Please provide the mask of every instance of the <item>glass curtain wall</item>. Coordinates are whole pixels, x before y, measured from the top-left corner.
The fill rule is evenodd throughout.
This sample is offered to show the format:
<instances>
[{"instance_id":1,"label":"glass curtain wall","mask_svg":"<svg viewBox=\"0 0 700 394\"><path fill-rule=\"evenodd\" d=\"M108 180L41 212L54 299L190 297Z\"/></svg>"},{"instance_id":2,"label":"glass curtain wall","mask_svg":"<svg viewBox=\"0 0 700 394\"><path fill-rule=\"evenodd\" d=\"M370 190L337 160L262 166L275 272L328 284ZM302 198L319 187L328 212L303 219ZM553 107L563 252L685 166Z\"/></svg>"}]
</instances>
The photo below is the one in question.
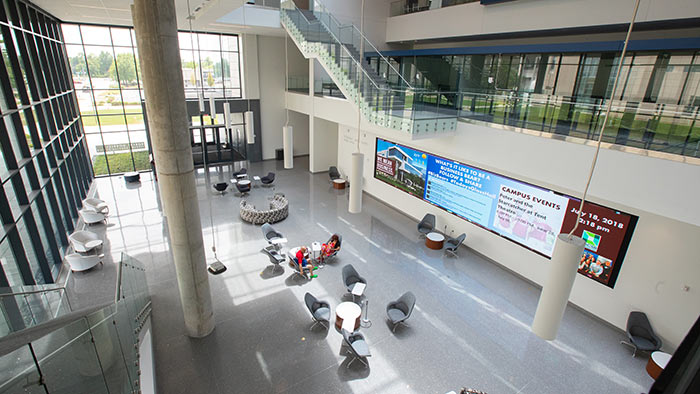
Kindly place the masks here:
<instances>
[{"instance_id":1,"label":"glass curtain wall","mask_svg":"<svg viewBox=\"0 0 700 394\"><path fill-rule=\"evenodd\" d=\"M61 24L81 115L85 129L88 148L95 176L118 174L131 171L150 170L149 149L142 104L144 98L134 31L130 28L92 25ZM179 38L186 98L195 100L199 97L241 98L240 61L238 35L179 32Z\"/></svg>"},{"instance_id":2,"label":"glass curtain wall","mask_svg":"<svg viewBox=\"0 0 700 394\"><path fill-rule=\"evenodd\" d=\"M0 219L3 225L0 229L0 287L53 283L58 274L68 242L67 233L73 231L81 200L86 196L92 177L76 100L58 21L27 2L10 0L0 3L0 50L2 54L0 65L0 166Z\"/></svg>"}]
</instances>

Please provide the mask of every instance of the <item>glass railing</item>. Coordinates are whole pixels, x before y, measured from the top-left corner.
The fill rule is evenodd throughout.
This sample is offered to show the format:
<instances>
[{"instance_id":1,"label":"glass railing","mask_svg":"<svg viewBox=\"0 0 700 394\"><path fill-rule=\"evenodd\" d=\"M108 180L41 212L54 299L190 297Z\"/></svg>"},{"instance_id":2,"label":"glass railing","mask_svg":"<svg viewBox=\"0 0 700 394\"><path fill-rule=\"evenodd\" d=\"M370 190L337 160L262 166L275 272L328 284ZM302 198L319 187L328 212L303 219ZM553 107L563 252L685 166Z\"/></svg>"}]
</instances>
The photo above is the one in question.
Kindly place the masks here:
<instances>
[{"instance_id":1,"label":"glass railing","mask_svg":"<svg viewBox=\"0 0 700 394\"><path fill-rule=\"evenodd\" d=\"M505 94L472 93L468 92L450 93L440 93L438 100L445 106L451 105L458 109L460 118L470 119L584 139L597 140L605 112L607 101L602 99L586 99L539 94L510 92ZM603 136L603 141L614 144L693 157L700 157L700 107L613 100L611 112ZM435 99L430 96L425 105L432 105Z\"/></svg>"},{"instance_id":2,"label":"glass railing","mask_svg":"<svg viewBox=\"0 0 700 394\"><path fill-rule=\"evenodd\" d=\"M287 79L287 90L290 91L308 94L309 92L309 80L308 76L289 76Z\"/></svg>"},{"instance_id":3,"label":"glass railing","mask_svg":"<svg viewBox=\"0 0 700 394\"><path fill-rule=\"evenodd\" d=\"M438 92L430 92L412 87L384 57L379 60L387 64L382 68L389 71L381 75L375 72L363 58L360 47L377 51L353 25L341 25L319 2L314 2L315 11L299 10L292 0L283 1L280 17L283 24L302 51L308 56L316 57L347 99L358 104L361 112L366 119L377 125L407 132L413 135L452 132L456 127L456 118L457 112L454 107L445 107L437 99L434 105L425 105L423 96L437 96ZM421 98L417 101L413 99L417 94Z\"/></svg>"},{"instance_id":4,"label":"glass railing","mask_svg":"<svg viewBox=\"0 0 700 394\"><path fill-rule=\"evenodd\" d=\"M71 311L71 307L65 288L54 285L39 285L35 286L22 286L6 288L0 288L0 338L15 332L26 329L56 318Z\"/></svg>"},{"instance_id":5,"label":"glass railing","mask_svg":"<svg viewBox=\"0 0 700 394\"><path fill-rule=\"evenodd\" d=\"M144 269L141 263L122 253L117 282L115 302L85 314L74 312L47 323L39 325L19 333L30 340L11 348L4 344L0 349L0 393L77 393L129 393L140 392L139 349L139 334L150 313L150 301Z\"/></svg>"},{"instance_id":6,"label":"glass railing","mask_svg":"<svg viewBox=\"0 0 700 394\"><path fill-rule=\"evenodd\" d=\"M468 3L478 2L481 0L398 0L390 3L390 15L391 17L434 9Z\"/></svg>"},{"instance_id":7,"label":"glass railing","mask_svg":"<svg viewBox=\"0 0 700 394\"><path fill-rule=\"evenodd\" d=\"M319 96L333 97L342 98L346 98L343 94L332 79L328 77L324 78L316 78L314 81L314 95Z\"/></svg>"}]
</instances>

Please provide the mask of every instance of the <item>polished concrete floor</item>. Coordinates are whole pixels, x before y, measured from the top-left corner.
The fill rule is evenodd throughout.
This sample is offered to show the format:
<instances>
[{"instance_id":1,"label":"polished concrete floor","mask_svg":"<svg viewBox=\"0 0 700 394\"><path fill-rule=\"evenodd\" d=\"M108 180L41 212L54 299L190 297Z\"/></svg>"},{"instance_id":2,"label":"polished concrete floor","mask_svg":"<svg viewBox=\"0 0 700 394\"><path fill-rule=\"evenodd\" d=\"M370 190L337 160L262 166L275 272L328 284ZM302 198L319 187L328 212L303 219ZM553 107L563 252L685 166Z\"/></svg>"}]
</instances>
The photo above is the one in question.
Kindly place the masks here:
<instances>
[{"instance_id":1,"label":"polished concrete floor","mask_svg":"<svg viewBox=\"0 0 700 394\"><path fill-rule=\"evenodd\" d=\"M290 247L328 239L332 232L343 234L343 247L336 260L319 271L318 278L306 282L287 268L274 270L260 250L265 245L259 226L241 222L237 211L241 198L231 191L223 195L213 193L210 184L230 179L231 165L196 172L204 239L210 263L214 258L211 247L215 241L218 258L229 268L224 274L209 277L216 321L216 331L201 340L185 336L177 283L167 240L167 223L160 211L156 183L145 173L139 186L128 188L120 177L96 179L97 192L111 207L110 224L91 228L106 237L107 264L87 272L70 275L68 286L83 305L113 298L115 265L123 251L145 263L153 305L153 337L156 355L156 377L160 393L442 393L468 386L492 394L515 393L645 393L653 382L645 372L645 357L632 358L630 349L619 344L625 333L569 306L556 341L541 340L529 331L540 289L468 249L461 247L457 259L426 248L416 232L416 221L365 194L362 214L347 213L347 192L330 188L327 173L309 174L307 157L295 159L295 170L283 170L280 162L270 161L249 165L249 173L261 175L273 170L278 175L274 188L254 188L247 200L261 206L267 197L276 192L284 192L290 202L290 217L274 226L288 238ZM349 367L341 336L334 328L309 330L313 321L302 300L306 291L330 302L332 309L347 298L341 279L341 267L351 263L367 280L370 327L361 329L371 349L368 369L357 361ZM417 297L416 309L407 324L392 333L385 317L385 305L410 289Z\"/></svg>"}]
</instances>

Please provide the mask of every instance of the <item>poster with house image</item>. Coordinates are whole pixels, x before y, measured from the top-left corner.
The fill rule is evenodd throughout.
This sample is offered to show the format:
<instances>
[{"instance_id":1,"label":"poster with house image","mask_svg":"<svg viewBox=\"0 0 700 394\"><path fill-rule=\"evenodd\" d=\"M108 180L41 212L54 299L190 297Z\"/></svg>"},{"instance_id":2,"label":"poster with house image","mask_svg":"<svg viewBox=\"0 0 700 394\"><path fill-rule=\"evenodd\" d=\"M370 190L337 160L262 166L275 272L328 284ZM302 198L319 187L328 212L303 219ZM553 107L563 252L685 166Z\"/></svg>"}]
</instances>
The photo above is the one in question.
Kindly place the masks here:
<instances>
[{"instance_id":1,"label":"poster with house image","mask_svg":"<svg viewBox=\"0 0 700 394\"><path fill-rule=\"evenodd\" d=\"M426 173L426 161L427 157L425 153L408 148L404 146L380 139L377 139L375 170L375 177L417 197L423 198L424 194Z\"/></svg>"}]
</instances>

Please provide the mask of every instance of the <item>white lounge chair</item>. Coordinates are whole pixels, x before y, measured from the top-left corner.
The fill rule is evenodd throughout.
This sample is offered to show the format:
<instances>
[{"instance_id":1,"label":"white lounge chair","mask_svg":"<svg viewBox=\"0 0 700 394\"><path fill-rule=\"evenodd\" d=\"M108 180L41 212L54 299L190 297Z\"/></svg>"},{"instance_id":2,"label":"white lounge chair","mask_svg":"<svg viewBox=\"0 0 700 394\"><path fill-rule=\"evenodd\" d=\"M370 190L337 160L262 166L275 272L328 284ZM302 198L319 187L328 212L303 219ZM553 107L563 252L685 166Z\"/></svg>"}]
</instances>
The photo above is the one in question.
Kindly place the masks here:
<instances>
[{"instance_id":1,"label":"white lounge chair","mask_svg":"<svg viewBox=\"0 0 700 394\"><path fill-rule=\"evenodd\" d=\"M88 231L76 231L69 236L69 239L73 248L75 252L82 253L89 253L97 250L102 247L103 243L98 234Z\"/></svg>"},{"instance_id":2,"label":"white lounge chair","mask_svg":"<svg viewBox=\"0 0 700 394\"><path fill-rule=\"evenodd\" d=\"M72 271L84 271L89 269L93 267L102 262L105 254L93 255L81 255L77 253L73 253L66 255L66 259Z\"/></svg>"},{"instance_id":3,"label":"white lounge chair","mask_svg":"<svg viewBox=\"0 0 700 394\"><path fill-rule=\"evenodd\" d=\"M104 222L106 219L106 215L102 213L93 211L88 209L80 209L79 213L84 222L88 225Z\"/></svg>"},{"instance_id":4,"label":"white lounge chair","mask_svg":"<svg viewBox=\"0 0 700 394\"><path fill-rule=\"evenodd\" d=\"M91 210L95 212L102 213L108 216L109 208L105 201L95 198L87 198L82 201L83 209Z\"/></svg>"}]
</instances>

